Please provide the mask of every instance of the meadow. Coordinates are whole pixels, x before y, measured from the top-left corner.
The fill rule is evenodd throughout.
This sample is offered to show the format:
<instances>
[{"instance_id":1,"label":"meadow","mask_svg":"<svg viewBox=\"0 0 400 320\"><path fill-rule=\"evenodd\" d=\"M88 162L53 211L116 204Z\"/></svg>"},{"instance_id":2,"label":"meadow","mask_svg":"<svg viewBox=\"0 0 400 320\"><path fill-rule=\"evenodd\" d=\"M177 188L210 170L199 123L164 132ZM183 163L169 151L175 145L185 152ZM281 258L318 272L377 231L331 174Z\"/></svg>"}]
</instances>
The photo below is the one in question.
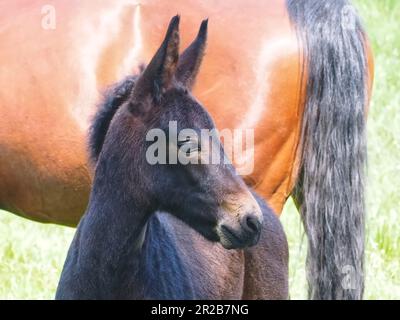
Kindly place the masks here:
<instances>
[{"instance_id":1,"label":"meadow","mask_svg":"<svg viewBox=\"0 0 400 320\"><path fill-rule=\"evenodd\" d=\"M372 44L375 57L375 78L373 96L368 122L368 141L369 155L367 192L366 277L365 299L400 299L400 224L397 220L400 216L400 100L400 0L358 0L354 2L363 19ZM40 224L23 219L6 212L0 212L0 299L49 299L53 298L58 279L68 247L74 233L74 229L51 225ZM305 256L307 249L307 243L299 216L290 200L285 207L282 219L290 246L290 294L292 299L306 298L305 263Z\"/></svg>"}]
</instances>

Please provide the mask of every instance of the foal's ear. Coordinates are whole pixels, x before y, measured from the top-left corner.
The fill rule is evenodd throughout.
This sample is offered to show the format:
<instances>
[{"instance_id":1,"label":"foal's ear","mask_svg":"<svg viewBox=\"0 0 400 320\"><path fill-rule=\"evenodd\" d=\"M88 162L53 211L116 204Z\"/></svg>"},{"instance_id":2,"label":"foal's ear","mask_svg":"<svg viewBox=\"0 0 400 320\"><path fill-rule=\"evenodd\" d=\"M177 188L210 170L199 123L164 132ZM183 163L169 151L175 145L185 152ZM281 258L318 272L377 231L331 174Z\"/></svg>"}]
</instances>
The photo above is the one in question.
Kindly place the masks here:
<instances>
[{"instance_id":1,"label":"foal's ear","mask_svg":"<svg viewBox=\"0 0 400 320\"><path fill-rule=\"evenodd\" d=\"M176 73L177 65L179 57L179 25L180 17L177 15L171 19L165 38L160 47L152 59L139 78L134 88L131 98L137 102L150 95L156 101L160 101L162 95L170 86L172 82L174 74Z\"/></svg>"},{"instance_id":2,"label":"foal's ear","mask_svg":"<svg viewBox=\"0 0 400 320\"><path fill-rule=\"evenodd\" d=\"M176 76L177 81L179 82L189 89L193 89L192 88L194 84L204 55L206 44L207 39L208 19L202 21L198 34L196 38L188 48L183 52L179 58L178 66Z\"/></svg>"}]
</instances>

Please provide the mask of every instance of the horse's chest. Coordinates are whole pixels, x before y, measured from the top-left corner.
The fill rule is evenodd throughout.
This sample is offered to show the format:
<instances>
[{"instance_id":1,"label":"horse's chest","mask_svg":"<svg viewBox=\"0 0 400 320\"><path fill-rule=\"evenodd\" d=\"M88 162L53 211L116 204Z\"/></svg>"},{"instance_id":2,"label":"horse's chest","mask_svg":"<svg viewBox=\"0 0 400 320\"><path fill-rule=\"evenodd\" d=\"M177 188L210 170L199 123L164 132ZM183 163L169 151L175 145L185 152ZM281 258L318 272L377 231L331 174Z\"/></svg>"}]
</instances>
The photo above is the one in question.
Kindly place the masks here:
<instances>
[{"instance_id":1,"label":"horse's chest","mask_svg":"<svg viewBox=\"0 0 400 320\"><path fill-rule=\"evenodd\" d=\"M139 274L142 289L140 298L149 299L240 299L242 295L244 268L242 251L227 251L219 245L210 243L191 229L181 225L173 219L163 220L163 224L157 222L148 229L154 234L158 234L157 238L150 235L147 239L146 248ZM171 226L173 226L176 233L172 233Z\"/></svg>"}]
</instances>

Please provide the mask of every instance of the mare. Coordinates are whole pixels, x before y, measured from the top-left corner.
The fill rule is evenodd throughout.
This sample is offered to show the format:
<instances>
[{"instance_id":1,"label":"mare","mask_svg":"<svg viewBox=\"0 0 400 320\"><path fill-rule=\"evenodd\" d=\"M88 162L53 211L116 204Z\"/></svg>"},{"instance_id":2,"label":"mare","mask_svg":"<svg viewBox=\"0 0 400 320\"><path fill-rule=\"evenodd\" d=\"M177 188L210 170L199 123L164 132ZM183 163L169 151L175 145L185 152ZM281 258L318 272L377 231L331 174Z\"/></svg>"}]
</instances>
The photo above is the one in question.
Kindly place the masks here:
<instances>
[{"instance_id":1,"label":"mare","mask_svg":"<svg viewBox=\"0 0 400 320\"><path fill-rule=\"evenodd\" d=\"M307 270L310 299L360 299L363 293L364 227L364 184L366 156L366 112L371 91L373 75L373 59L367 36L357 13L348 0L214 0L113 0L91 1L68 0L51 3L45 0L2 1L0 9L0 208L36 221L76 226L87 207L93 176L87 149L90 121L105 89L125 77L137 73L141 64L150 60L162 39L163 27L174 14L180 13L185 31L181 40L186 46L197 32L193 22L208 16L211 20L208 50L194 93L207 109L219 130L254 129L254 148L247 147L254 156L254 169L243 173L245 182L264 198L279 217L289 196L294 198L303 219L308 240ZM241 162L232 159L236 169L241 169ZM351 285L343 287L343 281L350 278Z\"/></svg>"}]
</instances>

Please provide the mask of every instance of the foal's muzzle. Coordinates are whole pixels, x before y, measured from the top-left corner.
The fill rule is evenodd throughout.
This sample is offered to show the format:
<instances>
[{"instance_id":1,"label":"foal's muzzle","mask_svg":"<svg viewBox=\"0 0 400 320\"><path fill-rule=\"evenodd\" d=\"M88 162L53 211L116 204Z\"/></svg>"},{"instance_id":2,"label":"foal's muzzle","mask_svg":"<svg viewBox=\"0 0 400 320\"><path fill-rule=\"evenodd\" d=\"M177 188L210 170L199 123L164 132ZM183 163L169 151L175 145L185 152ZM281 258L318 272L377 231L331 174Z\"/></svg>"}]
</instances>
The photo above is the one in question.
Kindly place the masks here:
<instances>
[{"instance_id":1,"label":"foal's muzzle","mask_svg":"<svg viewBox=\"0 0 400 320\"><path fill-rule=\"evenodd\" d=\"M217 230L222 246L227 249L239 249L253 246L257 244L260 238L262 227L262 221L259 216L252 213L250 214L246 214L241 217L237 223L233 223L230 219L219 224Z\"/></svg>"}]
</instances>

